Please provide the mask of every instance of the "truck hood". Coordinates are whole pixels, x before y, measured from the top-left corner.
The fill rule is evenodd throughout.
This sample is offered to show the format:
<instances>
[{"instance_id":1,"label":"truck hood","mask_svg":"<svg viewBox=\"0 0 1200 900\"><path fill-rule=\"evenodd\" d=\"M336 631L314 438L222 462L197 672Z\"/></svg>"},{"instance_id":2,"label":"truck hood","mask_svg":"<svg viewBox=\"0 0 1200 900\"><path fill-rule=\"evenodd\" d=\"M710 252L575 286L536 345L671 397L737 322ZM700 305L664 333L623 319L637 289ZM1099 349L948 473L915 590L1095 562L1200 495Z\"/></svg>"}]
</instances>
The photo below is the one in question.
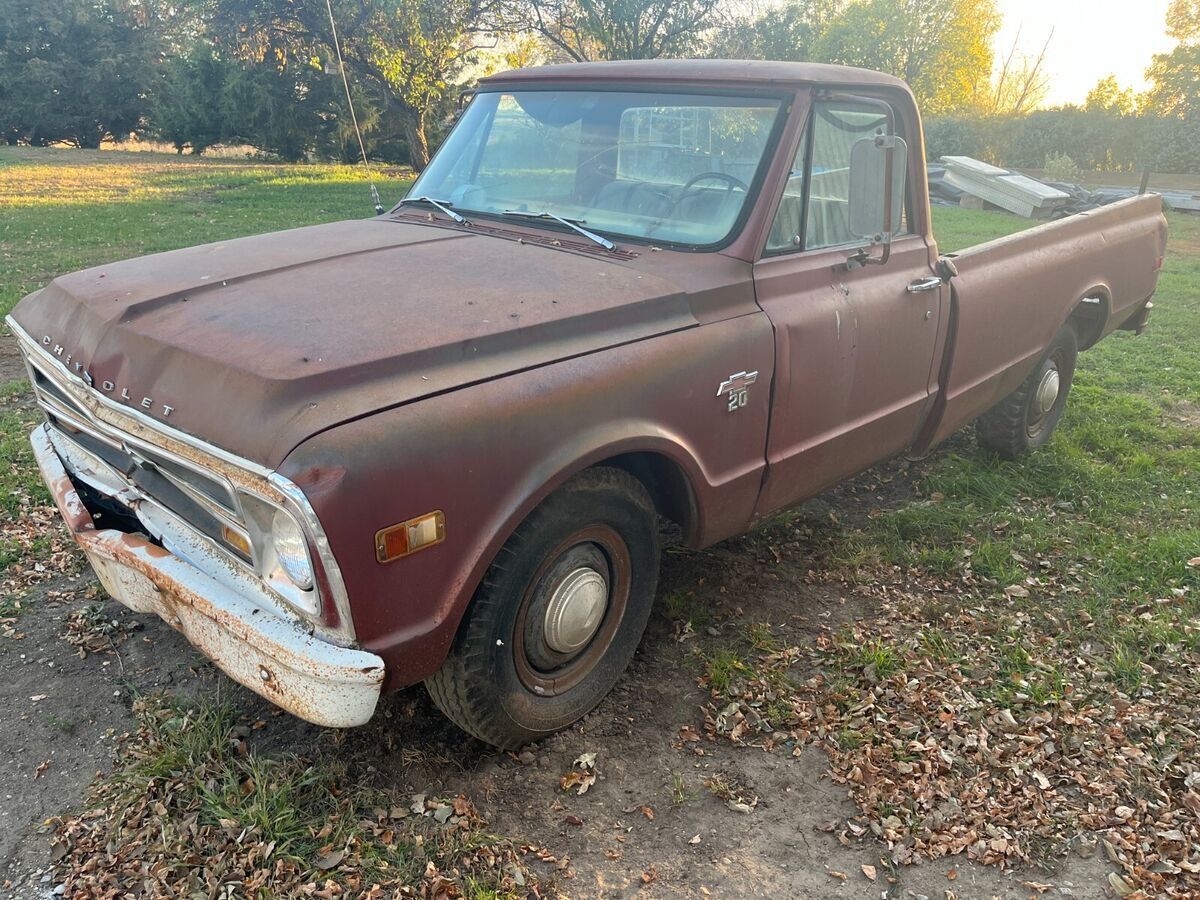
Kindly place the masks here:
<instances>
[{"instance_id":1,"label":"truck hood","mask_svg":"<svg viewBox=\"0 0 1200 900\"><path fill-rule=\"evenodd\" d=\"M17 305L12 318L34 340L110 396L148 416L262 465L275 468L300 441L335 424L460 386L696 324L685 291L667 279L628 265L629 258L602 257L462 230L376 219L303 228L174 251L101 266L61 277Z\"/></svg>"}]
</instances>

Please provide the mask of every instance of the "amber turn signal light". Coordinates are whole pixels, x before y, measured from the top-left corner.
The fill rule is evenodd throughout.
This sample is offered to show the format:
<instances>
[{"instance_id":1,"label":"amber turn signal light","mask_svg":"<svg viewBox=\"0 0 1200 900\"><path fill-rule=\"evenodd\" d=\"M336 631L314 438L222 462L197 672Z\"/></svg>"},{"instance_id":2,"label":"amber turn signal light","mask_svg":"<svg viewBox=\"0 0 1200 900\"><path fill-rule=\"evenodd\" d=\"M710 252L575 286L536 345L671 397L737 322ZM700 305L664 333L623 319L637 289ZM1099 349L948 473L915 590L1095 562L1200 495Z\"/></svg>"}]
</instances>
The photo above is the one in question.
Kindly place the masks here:
<instances>
[{"instance_id":1,"label":"amber turn signal light","mask_svg":"<svg viewBox=\"0 0 1200 900\"><path fill-rule=\"evenodd\" d=\"M381 564L404 557L424 548L436 545L445 540L445 517L443 512L439 510L384 528L376 533L375 542L377 559Z\"/></svg>"},{"instance_id":2,"label":"amber turn signal light","mask_svg":"<svg viewBox=\"0 0 1200 900\"><path fill-rule=\"evenodd\" d=\"M252 558L251 546L247 537L238 531L227 525L223 524L221 528L222 539L230 546L237 550L247 558Z\"/></svg>"}]
</instances>

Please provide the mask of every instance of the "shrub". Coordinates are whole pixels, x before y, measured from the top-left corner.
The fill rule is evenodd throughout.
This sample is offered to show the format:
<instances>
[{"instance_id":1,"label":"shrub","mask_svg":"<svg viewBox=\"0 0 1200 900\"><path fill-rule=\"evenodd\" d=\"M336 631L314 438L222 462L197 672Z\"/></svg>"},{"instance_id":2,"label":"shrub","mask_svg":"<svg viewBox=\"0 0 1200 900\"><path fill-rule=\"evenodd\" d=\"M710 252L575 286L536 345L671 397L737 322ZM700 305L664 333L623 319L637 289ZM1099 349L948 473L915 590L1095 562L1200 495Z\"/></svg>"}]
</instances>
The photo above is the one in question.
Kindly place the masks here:
<instances>
[{"instance_id":1,"label":"shrub","mask_svg":"<svg viewBox=\"0 0 1200 900\"><path fill-rule=\"evenodd\" d=\"M1161 173L1200 174L1200 155L1194 151L1200 139L1200 118L1174 118L1151 116L1123 116L1113 111L1070 108L1040 110L1021 117L991 117L961 116L933 118L926 123L927 156L931 161L948 154L966 155L1007 167L1041 169L1050 160L1067 156L1077 170L1096 172L1139 171L1146 169Z\"/></svg>"},{"instance_id":2,"label":"shrub","mask_svg":"<svg viewBox=\"0 0 1200 900\"><path fill-rule=\"evenodd\" d=\"M1053 153L1046 156L1043 168L1044 174L1048 180L1058 182L1073 182L1078 180L1080 172L1078 167L1069 155L1058 153Z\"/></svg>"}]
</instances>

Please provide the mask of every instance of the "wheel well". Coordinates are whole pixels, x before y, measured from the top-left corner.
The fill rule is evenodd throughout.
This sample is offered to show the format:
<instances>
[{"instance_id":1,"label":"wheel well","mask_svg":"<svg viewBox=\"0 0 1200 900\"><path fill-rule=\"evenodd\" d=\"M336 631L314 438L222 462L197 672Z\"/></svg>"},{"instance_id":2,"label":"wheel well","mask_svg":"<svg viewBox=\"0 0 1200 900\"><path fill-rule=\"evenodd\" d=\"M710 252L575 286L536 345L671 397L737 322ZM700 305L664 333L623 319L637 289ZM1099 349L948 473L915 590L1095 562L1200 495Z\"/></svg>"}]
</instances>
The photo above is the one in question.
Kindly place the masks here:
<instances>
[{"instance_id":1,"label":"wheel well","mask_svg":"<svg viewBox=\"0 0 1200 900\"><path fill-rule=\"evenodd\" d=\"M642 482L650 494L660 515L677 524L682 530L685 542L690 540L698 523L698 510L694 491L684 470L673 460L662 454L654 452L632 452L609 458L597 464L621 469L628 472Z\"/></svg>"},{"instance_id":2,"label":"wheel well","mask_svg":"<svg viewBox=\"0 0 1200 900\"><path fill-rule=\"evenodd\" d=\"M1099 340L1109 317L1111 306L1107 292L1099 288L1092 291L1078 302L1068 318L1068 322L1074 330L1077 336L1080 350L1088 349Z\"/></svg>"}]
</instances>

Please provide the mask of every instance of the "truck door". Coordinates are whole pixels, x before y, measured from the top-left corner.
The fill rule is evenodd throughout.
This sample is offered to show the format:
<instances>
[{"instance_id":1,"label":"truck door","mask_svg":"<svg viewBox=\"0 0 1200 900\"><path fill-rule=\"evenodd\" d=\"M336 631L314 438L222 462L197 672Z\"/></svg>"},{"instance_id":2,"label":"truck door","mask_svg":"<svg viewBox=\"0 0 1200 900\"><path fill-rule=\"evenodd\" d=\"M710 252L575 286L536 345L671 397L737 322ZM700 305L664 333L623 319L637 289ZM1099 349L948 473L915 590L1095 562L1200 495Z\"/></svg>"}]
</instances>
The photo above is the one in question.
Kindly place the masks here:
<instances>
[{"instance_id":1,"label":"truck door","mask_svg":"<svg viewBox=\"0 0 1200 900\"><path fill-rule=\"evenodd\" d=\"M926 413L935 387L934 356L944 324L945 289L931 271L929 248L913 226L913 178L924 178L920 159L909 161L906 212L885 264L847 268L847 259L864 241L851 237L848 216L850 152L856 141L872 135L883 119L878 107L845 98L815 101L754 277L758 302L774 323L777 365L767 449L768 475L756 512L761 515L800 501L910 445ZM911 143L919 158L920 139Z\"/></svg>"}]
</instances>

